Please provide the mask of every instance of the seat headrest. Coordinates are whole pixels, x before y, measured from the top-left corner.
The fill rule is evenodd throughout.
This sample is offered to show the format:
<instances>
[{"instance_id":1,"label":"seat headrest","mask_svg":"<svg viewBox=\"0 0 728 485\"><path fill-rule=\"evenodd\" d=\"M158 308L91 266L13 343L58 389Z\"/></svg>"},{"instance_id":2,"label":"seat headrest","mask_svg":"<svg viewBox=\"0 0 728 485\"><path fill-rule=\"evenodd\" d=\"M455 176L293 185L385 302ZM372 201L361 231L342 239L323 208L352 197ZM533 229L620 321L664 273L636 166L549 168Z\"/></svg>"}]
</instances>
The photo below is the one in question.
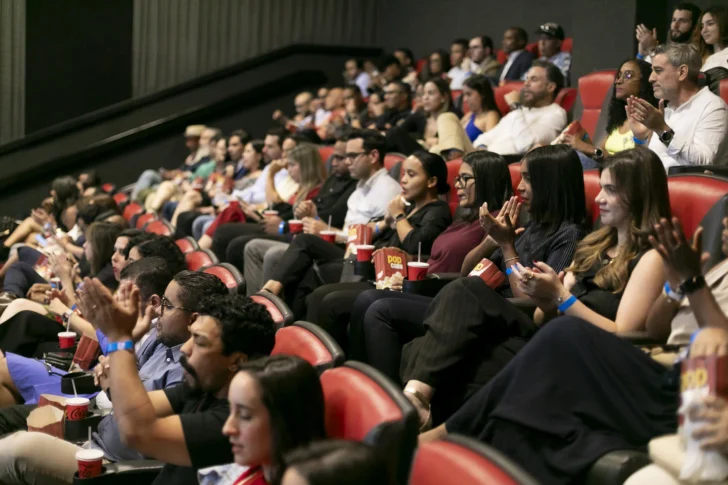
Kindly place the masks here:
<instances>
[{"instance_id":1,"label":"seat headrest","mask_svg":"<svg viewBox=\"0 0 728 485\"><path fill-rule=\"evenodd\" d=\"M297 356L308 362L313 366L320 366L333 363L334 357L326 346L316 335L304 328L299 326L295 325L279 329L276 333L275 338L275 345L271 354L280 354Z\"/></svg>"}]
</instances>

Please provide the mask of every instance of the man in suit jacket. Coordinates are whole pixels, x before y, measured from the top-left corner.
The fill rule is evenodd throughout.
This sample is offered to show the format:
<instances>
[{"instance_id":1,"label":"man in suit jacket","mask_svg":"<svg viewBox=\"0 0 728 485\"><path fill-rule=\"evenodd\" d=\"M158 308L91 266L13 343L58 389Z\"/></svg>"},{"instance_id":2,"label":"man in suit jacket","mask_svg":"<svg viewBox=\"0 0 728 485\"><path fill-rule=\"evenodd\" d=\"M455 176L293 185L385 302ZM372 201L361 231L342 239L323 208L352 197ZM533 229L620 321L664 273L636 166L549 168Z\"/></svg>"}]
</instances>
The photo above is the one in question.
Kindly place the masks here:
<instances>
[{"instance_id":1,"label":"man in suit jacket","mask_svg":"<svg viewBox=\"0 0 728 485\"><path fill-rule=\"evenodd\" d=\"M512 81L520 81L524 75L530 68L533 61L533 56L530 52L525 50L528 40L527 32L522 27L511 27L505 31L502 43L502 49L508 56L508 60L498 73L497 82Z\"/></svg>"}]
</instances>

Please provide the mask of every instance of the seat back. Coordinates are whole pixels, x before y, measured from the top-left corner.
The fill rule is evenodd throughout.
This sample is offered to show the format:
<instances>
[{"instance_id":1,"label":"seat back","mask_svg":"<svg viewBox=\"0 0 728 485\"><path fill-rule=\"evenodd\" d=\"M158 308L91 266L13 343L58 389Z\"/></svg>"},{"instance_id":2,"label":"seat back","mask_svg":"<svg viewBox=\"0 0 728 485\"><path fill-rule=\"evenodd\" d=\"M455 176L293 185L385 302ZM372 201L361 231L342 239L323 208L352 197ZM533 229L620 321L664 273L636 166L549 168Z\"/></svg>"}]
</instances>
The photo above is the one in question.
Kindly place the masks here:
<instances>
[{"instance_id":1,"label":"seat back","mask_svg":"<svg viewBox=\"0 0 728 485\"><path fill-rule=\"evenodd\" d=\"M136 215L140 214L145 210L142 206L134 202L129 202L131 203L127 204L123 210L122 217L128 222L130 222L132 218Z\"/></svg>"},{"instance_id":2,"label":"seat back","mask_svg":"<svg viewBox=\"0 0 728 485\"><path fill-rule=\"evenodd\" d=\"M727 104L728 102L728 78L725 78L720 81L719 91L721 99L722 98Z\"/></svg>"},{"instance_id":3,"label":"seat back","mask_svg":"<svg viewBox=\"0 0 728 485\"><path fill-rule=\"evenodd\" d=\"M508 165L509 170L513 188L514 194L518 194L518 186L520 183L522 177L521 172L521 165L520 161L515 163L512 163Z\"/></svg>"},{"instance_id":4,"label":"seat back","mask_svg":"<svg viewBox=\"0 0 728 485\"><path fill-rule=\"evenodd\" d=\"M566 87L561 89L555 99L555 103L559 104L568 114L572 110L578 94L577 89L573 88Z\"/></svg>"},{"instance_id":5,"label":"seat back","mask_svg":"<svg viewBox=\"0 0 728 485\"><path fill-rule=\"evenodd\" d=\"M187 237L175 240L175 243L182 252L186 254L194 251L198 249L199 247L196 241L192 237L188 236Z\"/></svg>"},{"instance_id":6,"label":"seat back","mask_svg":"<svg viewBox=\"0 0 728 485\"><path fill-rule=\"evenodd\" d=\"M191 271L197 271L204 267L210 266L218 263L218 259L211 251L204 249L198 249L196 250L185 254L187 269Z\"/></svg>"},{"instance_id":7,"label":"seat back","mask_svg":"<svg viewBox=\"0 0 728 485\"><path fill-rule=\"evenodd\" d=\"M458 435L449 435L443 440L424 443L417 448L410 476L409 485L438 485L446 483L476 485L537 485L536 481L529 475L501 453L494 449L473 439Z\"/></svg>"},{"instance_id":8,"label":"seat back","mask_svg":"<svg viewBox=\"0 0 728 485\"><path fill-rule=\"evenodd\" d=\"M407 156L396 152L386 153L384 160L384 168L389 171L399 162L403 161Z\"/></svg>"},{"instance_id":9,"label":"seat back","mask_svg":"<svg viewBox=\"0 0 728 485\"><path fill-rule=\"evenodd\" d=\"M702 251L709 253L709 258L703 267L705 272L725 259L726 257L722 250L723 242L722 243L723 220L728 214L728 194L717 201L706 214L701 221L700 226L703 227L702 240Z\"/></svg>"},{"instance_id":10,"label":"seat back","mask_svg":"<svg viewBox=\"0 0 728 485\"><path fill-rule=\"evenodd\" d=\"M708 212L728 191L728 179L714 176L695 174L681 174L668 176L668 189L672 214L680 220L687 238L691 238L703 218Z\"/></svg>"},{"instance_id":11,"label":"seat back","mask_svg":"<svg viewBox=\"0 0 728 485\"><path fill-rule=\"evenodd\" d=\"M234 266L228 263L219 263L203 268L201 272L217 276L227 287L231 293L238 293L236 292L244 293L245 289L245 279L238 269Z\"/></svg>"},{"instance_id":12,"label":"seat back","mask_svg":"<svg viewBox=\"0 0 728 485\"><path fill-rule=\"evenodd\" d=\"M498 108L502 115L506 115L510 110L510 108L504 98L506 94L512 91L520 90L524 83L519 81L508 81L503 86L499 86L494 89L494 96L496 104Z\"/></svg>"},{"instance_id":13,"label":"seat back","mask_svg":"<svg viewBox=\"0 0 728 485\"><path fill-rule=\"evenodd\" d=\"M378 371L367 365L359 362L349 361L342 366L324 371L321 378L325 402L325 413L327 434L329 438L344 439L362 441L373 446L388 461L388 465L398 483L405 483L413 451L417 440L418 424L415 410L411 403L405 398L400 388Z\"/></svg>"},{"instance_id":14,"label":"seat back","mask_svg":"<svg viewBox=\"0 0 728 485\"><path fill-rule=\"evenodd\" d=\"M272 355L281 354L297 356L305 360L321 372L327 369L340 366L344 362L345 358L343 351L332 337L320 327L311 323L299 320L292 325L278 330L275 337L275 345L271 353Z\"/></svg>"},{"instance_id":15,"label":"seat back","mask_svg":"<svg viewBox=\"0 0 728 485\"><path fill-rule=\"evenodd\" d=\"M331 155L332 155L334 151L334 147L329 145L319 145L318 148L319 154L322 160L322 162L326 167L326 164Z\"/></svg>"},{"instance_id":16,"label":"seat back","mask_svg":"<svg viewBox=\"0 0 728 485\"><path fill-rule=\"evenodd\" d=\"M156 234L164 236L173 236L174 231L170 224L163 220L154 220L147 222L144 226L144 230L147 232Z\"/></svg>"},{"instance_id":17,"label":"seat back","mask_svg":"<svg viewBox=\"0 0 728 485\"><path fill-rule=\"evenodd\" d=\"M114 184L109 183L105 183L100 186L102 191L108 194L111 194L115 192L116 188Z\"/></svg>"},{"instance_id":18,"label":"seat back","mask_svg":"<svg viewBox=\"0 0 728 485\"><path fill-rule=\"evenodd\" d=\"M454 181L459 172L460 167L462 163L462 159L457 159L455 160L447 161L446 163L448 175L448 183L450 186L450 192L447 194L449 207L453 216L459 205L459 200L457 194L457 189Z\"/></svg>"},{"instance_id":19,"label":"seat back","mask_svg":"<svg viewBox=\"0 0 728 485\"><path fill-rule=\"evenodd\" d=\"M598 169L584 170L584 181L587 217L591 224L592 228L594 228L599 218L599 210L598 206L595 202L595 199L601 190L599 173Z\"/></svg>"},{"instance_id":20,"label":"seat back","mask_svg":"<svg viewBox=\"0 0 728 485\"><path fill-rule=\"evenodd\" d=\"M283 300L269 292L265 291L261 291L251 296L252 300L266 307L266 309L274 320L277 328L281 328L289 325L293 323L294 317L292 311L287 306Z\"/></svg>"},{"instance_id":21,"label":"seat back","mask_svg":"<svg viewBox=\"0 0 728 485\"><path fill-rule=\"evenodd\" d=\"M565 38L562 44L561 49L562 52L567 52L571 53L572 52L573 44L573 38L569 37L568 37L566 38Z\"/></svg>"},{"instance_id":22,"label":"seat back","mask_svg":"<svg viewBox=\"0 0 728 485\"><path fill-rule=\"evenodd\" d=\"M118 192L120 193L115 193L112 197L115 202L116 202L118 206L125 204L129 201L129 197L124 193Z\"/></svg>"},{"instance_id":23,"label":"seat back","mask_svg":"<svg viewBox=\"0 0 728 485\"><path fill-rule=\"evenodd\" d=\"M136 226L135 224L136 229L143 229L146 225L149 222L155 219L156 215L153 213L146 213L139 215L139 216L136 220Z\"/></svg>"},{"instance_id":24,"label":"seat back","mask_svg":"<svg viewBox=\"0 0 728 485\"><path fill-rule=\"evenodd\" d=\"M614 83L615 70L605 70L601 71L597 71L581 77L578 82L578 90L579 96L583 109L581 116L580 122L591 138L594 139L597 124L602 108L604 100Z\"/></svg>"}]
</instances>

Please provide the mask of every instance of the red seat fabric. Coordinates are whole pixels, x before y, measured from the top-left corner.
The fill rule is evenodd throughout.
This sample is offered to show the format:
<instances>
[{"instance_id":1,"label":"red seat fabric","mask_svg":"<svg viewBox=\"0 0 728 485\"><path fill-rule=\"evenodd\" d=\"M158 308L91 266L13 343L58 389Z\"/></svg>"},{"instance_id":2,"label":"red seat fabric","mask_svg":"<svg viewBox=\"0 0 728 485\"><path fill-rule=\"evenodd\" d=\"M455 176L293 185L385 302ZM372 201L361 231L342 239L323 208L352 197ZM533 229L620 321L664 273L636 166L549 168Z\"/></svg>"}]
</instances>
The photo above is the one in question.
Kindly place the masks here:
<instances>
[{"instance_id":1,"label":"red seat fabric","mask_svg":"<svg viewBox=\"0 0 728 485\"><path fill-rule=\"evenodd\" d=\"M580 78L578 84L578 90L583 108L580 122L591 138L595 139L595 132L604 100L614 83L615 70L605 70L591 73Z\"/></svg>"},{"instance_id":2,"label":"red seat fabric","mask_svg":"<svg viewBox=\"0 0 728 485\"><path fill-rule=\"evenodd\" d=\"M388 171L390 171L396 163L405 160L406 156L400 153L393 152L385 154L384 163L384 168Z\"/></svg>"},{"instance_id":3,"label":"red seat fabric","mask_svg":"<svg viewBox=\"0 0 728 485\"><path fill-rule=\"evenodd\" d=\"M576 100L578 93L575 88L562 88L559 92L554 101L561 106L567 113L571 111Z\"/></svg>"},{"instance_id":4,"label":"red seat fabric","mask_svg":"<svg viewBox=\"0 0 728 485\"><path fill-rule=\"evenodd\" d=\"M538 42L534 42L526 45L525 50L531 53L534 57L534 59L538 59L540 56L540 54Z\"/></svg>"},{"instance_id":5,"label":"red seat fabric","mask_svg":"<svg viewBox=\"0 0 728 485\"><path fill-rule=\"evenodd\" d=\"M131 202L124 208L123 213L123 217L127 222L131 220L134 216L143 212L144 210L142 206L134 202Z\"/></svg>"},{"instance_id":6,"label":"red seat fabric","mask_svg":"<svg viewBox=\"0 0 728 485\"><path fill-rule=\"evenodd\" d=\"M456 435L451 435L444 441L433 441L422 444L418 447L412 467L409 485L437 485L446 484L491 485L536 485L536 481L500 453L489 447L474 440Z\"/></svg>"},{"instance_id":7,"label":"red seat fabric","mask_svg":"<svg viewBox=\"0 0 728 485\"><path fill-rule=\"evenodd\" d=\"M499 63L499 64L503 65L507 62L508 56L502 49L498 49L496 52L496 59Z\"/></svg>"},{"instance_id":8,"label":"red seat fabric","mask_svg":"<svg viewBox=\"0 0 728 485\"><path fill-rule=\"evenodd\" d=\"M110 183L105 183L101 185L101 190L106 193L109 194L113 193L115 189L115 185L114 185Z\"/></svg>"},{"instance_id":9,"label":"red seat fabric","mask_svg":"<svg viewBox=\"0 0 728 485\"><path fill-rule=\"evenodd\" d=\"M668 187L670 203L672 214L680 220L687 238L691 238L703 218L715 203L728 192L728 179L698 174L686 174L668 176Z\"/></svg>"},{"instance_id":10,"label":"red seat fabric","mask_svg":"<svg viewBox=\"0 0 728 485\"><path fill-rule=\"evenodd\" d=\"M240 286L244 285L244 278L238 269L227 263L220 263L207 267L202 270L205 273L217 276L227 287L231 292L240 291Z\"/></svg>"},{"instance_id":11,"label":"red seat fabric","mask_svg":"<svg viewBox=\"0 0 728 485\"><path fill-rule=\"evenodd\" d=\"M584 178L585 194L587 214L588 220L590 220L593 228L599 218L599 210L598 206L595 202L595 199L601 190L599 171L596 169L584 170Z\"/></svg>"},{"instance_id":12,"label":"red seat fabric","mask_svg":"<svg viewBox=\"0 0 728 485\"><path fill-rule=\"evenodd\" d=\"M123 204L129 201L129 197L126 194L122 193L117 193L112 196L112 197L115 202L119 205Z\"/></svg>"},{"instance_id":13,"label":"red seat fabric","mask_svg":"<svg viewBox=\"0 0 728 485\"><path fill-rule=\"evenodd\" d=\"M720 82L719 91L720 96L727 104L728 102L728 78L724 79L723 78Z\"/></svg>"},{"instance_id":14,"label":"red seat fabric","mask_svg":"<svg viewBox=\"0 0 728 485\"><path fill-rule=\"evenodd\" d=\"M219 262L214 254L206 250L198 249L198 250L185 254L187 269L193 271L197 271L204 267L210 266Z\"/></svg>"},{"instance_id":15,"label":"red seat fabric","mask_svg":"<svg viewBox=\"0 0 728 485\"><path fill-rule=\"evenodd\" d=\"M275 296L268 292L260 292L251 296L252 300L266 307L266 309L273 319L277 327L282 327L290 324L293 320L293 315L284 302Z\"/></svg>"},{"instance_id":16,"label":"red seat fabric","mask_svg":"<svg viewBox=\"0 0 728 485\"><path fill-rule=\"evenodd\" d=\"M136 229L143 229L147 223L155 219L155 214L151 213L147 213L140 216L139 216L136 222Z\"/></svg>"},{"instance_id":17,"label":"red seat fabric","mask_svg":"<svg viewBox=\"0 0 728 485\"><path fill-rule=\"evenodd\" d=\"M562 44L561 49L562 52L567 52L571 53L572 52L573 44L573 38L569 37L568 37L566 38L565 38Z\"/></svg>"},{"instance_id":18,"label":"red seat fabric","mask_svg":"<svg viewBox=\"0 0 728 485\"><path fill-rule=\"evenodd\" d=\"M521 162L513 163L508 165L510 173L514 194L518 194L518 186L520 183L522 177L521 174Z\"/></svg>"},{"instance_id":19,"label":"red seat fabric","mask_svg":"<svg viewBox=\"0 0 728 485\"><path fill-rule=\"evenodd\" d=\"M194 239L190 237L185 237L175 241L176 244L183 253L189 253L194 251L198 249L199 247Z\"/></svg>"},{"instance_id":20,"label":"red seat fabric","mask_svg":"<svg viewBox=\"0 0 728 485\"><path fill-rule=\"evenodd\" d=\"M160 220L152 220L144 225L144 230L147 232L156 234L164 236L171 236L174 232L170 225L166 221Z\"/></svg>"},{"instance_id":21,"label":"red seat fabric","mask_svg":"<svg viewBox=\"0 0 728 485\"><path fill-rule=\"evenodd\" d=\"M313 366L319 368L329 368L340 365L344 359L343 352L330 335L316 325L306 322L297 322L292 325L278 330L275 337L275 345L271 353L273 355L280 354L297 356L305 360Z\"/></svg>"},{"instance_id":22,"label":"red seat fabric","mask_svg":"<svg viewBox=\"0 0 728 485\"><path fill-rule=\"evenodd\" d=\"M510 110L510 109L504 98L505 95L512 91L519 90L522 88L524 83L519 81L510 81L501 86L495 88L494 93L495 101L498 108L502 115L506 115Z\"/></svg>"},{"instance_id":23,"label":"red seat fabric","mask_svg":"<svg viewBox=\"0 0 728 485\"><path fill-rule=\"evenodd\" d=\"M460 167L462 163L462 159L457 159L446 162L448 174L448 183L450 186L450 191L448 195L448 203L452 214L454 215L456 210L459 206L459 200L457 194L457 189L454 181L459 172Z\"/></svg>"},{"instance_id":24,"label":"red seat fabric","mask_svg":"<svg viewBox=\"0 0 728 485\"><path fill-rule=\"evenodd\" d=\"M421 73L427 64L428 62L428 58L421 58L416 61L415 65L415 69L417 73Z\"/></svg>"},{"instance_id":25,"label":"red seat fabric","mask_svg":"<svg viewBox=\"0 0 728 485\"><path fill-rule=\"evenodd\" d=\"M323 145L318 147L319 154L321 158L323 163L325 164L334 151L334 147L332 146Z\"/></svg>"}]
</instances>

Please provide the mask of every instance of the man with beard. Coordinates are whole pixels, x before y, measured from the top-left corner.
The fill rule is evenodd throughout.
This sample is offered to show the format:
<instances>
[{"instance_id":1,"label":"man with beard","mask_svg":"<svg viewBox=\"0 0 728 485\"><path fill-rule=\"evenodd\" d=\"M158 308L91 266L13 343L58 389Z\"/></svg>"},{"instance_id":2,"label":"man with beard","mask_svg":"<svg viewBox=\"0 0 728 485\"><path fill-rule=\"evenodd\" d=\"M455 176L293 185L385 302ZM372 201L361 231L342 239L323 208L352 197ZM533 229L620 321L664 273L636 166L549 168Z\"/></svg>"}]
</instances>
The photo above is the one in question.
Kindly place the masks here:
<instances>
[{"instance_id":1,"label":"man with beard","mask_svg":"<svg viewBox=\"0 0 728 485\"><path fill-rule=\"evenodd\" d=\"M689 2L681 2L676 5L672 16L668 38L668 43L678 43L685 44L691 42L696 23L699 21L701 10L697 5ZM656 28L650 30L643 24L636 26L636 37L638 41L638 52L637 57L651 63L654 50L658 44Z\"/></svg>"},{"instance_id":2,"label":"man with beard","mask_svg":"<svg viewBox=\"0 0 728 485\"><path fill-rule=\"evenodd\" d=\"M124 388L114 390L112 376L117 368L127 377L134 375L143 394L155 395L183 382L184 357L182 347L190 338L190 326L198 320L201 298L228 295L228 290L216 276L183 270L170 282L171 276L160 258L145 258L128 266L125 270L141 271L137 279L126 278L120 303L128 312L131 329L153 327L135 354L133 342L128 345L133 371L117 365L112 357L118 333L113 331L106 334L112 344L107 346L106 355L94 372L97 381L104 390L112 389L109 395L113 400L115 414L104 417L93 436L89 447L104 451L104 458L109 461L141 459L150 455L146 449L134 450L124 444L128 442L120 426L117 404L125 395ZM42 433L20 431L0 441L0 483L33 483L37 480L51 484L72 482L76 466L75 454L80 447ZM28 414L34 406L17 406L3 411L0 421L7 432L25 428L25 419L18 421L17 416ZM158 289L145 299L146 288L154 282ZM98 313L85 313L88 319L95 323L99 320ZM87 287L94 288L98 281L86 281ZM16 420L15 428L10 428L10 415ZM136 289L131 291L132 281L136 281ZM145 309L139 315L136 308ZM99 327L102 332L109 328ZM128 353L120 350L115 353Z\"/></svg>"},{"instance_id":3,"label":"man with beard","mask_svg":"<svg viewBox=\"0 0 728 485\"><path fill-rule=\"evenodd\" d=\"M567 121L567 114L554 100L565 83L563 74L559 68L549 62L535 61L527 73L523 88L519 91L512 91L504 96L511 110L494 128L476 138L473 144L476 148L483 147L489 151L503 155L524 154L534 147L550 143L565 128Z\"/></svg>"}]
</instances>

